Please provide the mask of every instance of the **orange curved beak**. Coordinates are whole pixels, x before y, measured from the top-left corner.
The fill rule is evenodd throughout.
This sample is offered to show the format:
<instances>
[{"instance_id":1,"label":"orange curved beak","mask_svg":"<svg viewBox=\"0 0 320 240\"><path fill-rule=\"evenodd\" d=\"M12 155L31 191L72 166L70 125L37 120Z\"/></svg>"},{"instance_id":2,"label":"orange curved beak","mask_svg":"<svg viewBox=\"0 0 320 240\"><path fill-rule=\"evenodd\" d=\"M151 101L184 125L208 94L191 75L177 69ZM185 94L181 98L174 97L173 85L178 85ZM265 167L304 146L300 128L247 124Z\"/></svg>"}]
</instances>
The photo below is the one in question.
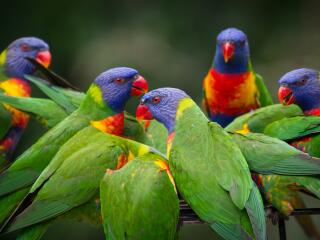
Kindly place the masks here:
<instances>
[{"instance_id":1,"label":"orange curved beak","mask_svg":"<svg viewBox=\"0 0 320 240\"><path fill-rule=\"evenodd\" d=\"M229 42L224 42L226 43L223 43L222 47L222 51L224 59L224 60L226 63L233 57L235 50L235 45L233 43Z\"/></svg>"},{"instance_id":2,"label":"orange curved beak","mask_svg":"<svg viewBox=\"0 0 320 240\"><path fill-rule=\"evenodd\" d=\"M37 62L41 64L47 68L50 65L51 61L51 53L47 50L45 51L41 51L37 54L36 59Z\"/></svg>"},{"instance_id":3,"label":"orange curved beak","mask_svg":"<svg viewBox=\"0 0 320 240\"><path fill-rule=\"evenodd\" d=\"M133 81L131 91L131 96L139 96L147 92L148 90L148 84L146 80L140 75L139 76L136 80Z\"/></svg>"},{"instance_id":4,"label":"orange curved beak","mask_svg":"<svg viewBox=\"0 0 320 240\"><path fill-rule=\"evenodd\" d=\"M136 110L136 118L139 120L150 120L154 119L152 115L152 114L147 106L143 104L142 104L138 105L138 106Z\"/></svg>"},{"instance_id":5,"label":"orange curved beak","mask_svg":"<svg viewBox=\"0 0 320 240\"><path fill-rule=\"evenodd\" d=\"M283 105L289 105L295 102L295 98L294 97L291 89L287 87L283 86L280 86L279 90L278 91L278 97L280 101Z\"/></svg>"}]
</instances>

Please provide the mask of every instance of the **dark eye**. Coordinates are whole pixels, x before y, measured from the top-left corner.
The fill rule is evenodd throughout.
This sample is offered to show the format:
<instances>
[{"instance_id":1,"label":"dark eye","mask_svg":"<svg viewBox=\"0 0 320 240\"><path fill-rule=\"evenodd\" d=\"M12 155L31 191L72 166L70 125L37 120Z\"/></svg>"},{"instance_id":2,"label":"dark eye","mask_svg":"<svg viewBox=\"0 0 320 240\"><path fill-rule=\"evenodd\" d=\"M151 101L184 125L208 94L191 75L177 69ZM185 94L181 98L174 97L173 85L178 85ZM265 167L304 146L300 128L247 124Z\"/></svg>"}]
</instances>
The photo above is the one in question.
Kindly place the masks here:
<instances>
[{"instance_id":1,"label":"dark eye","mask_svg":"<svg viewBox=\"0 0 320 240\"><path fill-rule=\"evenodd\" d=\"M137 74L132 78L135 80L139 78L139 75Z\"/></svg>"},{"instance_id":2,"label":"dark eye","mask_svg":"<svg viewBox=\"0 0 320 240\"><path fill-rule=\"evenodd\" d=\"M125 81L126 80L122 78L118 78L114 80L115 83L120 85L124 83Z\"/></svg>"},{"instance_id":3,"label":"dark eye","mask_svg":"<svg viewBox=\"0 0 320 240\"><path fill-rule=\"evenodd\" d=\"M159 96L156 96L152 98L152 103L154 104L158 104L160 101L161 100Z\"/></svg>"},{"instance_id":4,"label":"dark eye","mask_svg":"<svg viewBox=\"0 0 320 240\"><path fill-rule=\"evenodd\" d=\"M303 79L299 81L294 83L293 85L298 86L302 86L306 84L307 82L307 78L303 78Z\"/></svg>"},{"instance_id":5,"label":"dark eye","mask_svg":"<svg viewBox=\"0 0 320 240\"><path fill-rule=\"evenodd\" d=\"M29 45L25 44L21 44L20 47L21 50L25 52L28 51L32 50L31 49L31 47Z\"/></svg>"}]
</instances>

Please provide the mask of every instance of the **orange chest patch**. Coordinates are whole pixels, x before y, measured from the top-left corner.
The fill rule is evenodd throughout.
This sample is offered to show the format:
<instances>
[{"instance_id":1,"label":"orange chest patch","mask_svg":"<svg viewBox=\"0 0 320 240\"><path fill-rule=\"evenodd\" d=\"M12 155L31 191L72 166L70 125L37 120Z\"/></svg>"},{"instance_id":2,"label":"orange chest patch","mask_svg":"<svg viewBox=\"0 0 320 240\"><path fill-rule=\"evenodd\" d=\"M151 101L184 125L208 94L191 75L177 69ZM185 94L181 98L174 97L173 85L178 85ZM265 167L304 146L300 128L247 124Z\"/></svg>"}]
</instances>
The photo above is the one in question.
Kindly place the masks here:
<instances>
[{"instance_id":1,"label":"orange chest patch","mask_svg":"<svg viewBox=\"0 0 320 240\"><path fill-rule=\"evenodd\" d=\"M91 121L91 124L96 128L103 132L119 136L123 134L124 128L124 112L111 116L99 121Z\"/></svg>"},{"instance_id":2,"label":"orange chest patch","mask_svg":"<svg viewBox=\"0 0 320 240\"><path fill-rule=\"evenodd\" d=\"M2 89L6 94L10 96L25 97L30 97L31 91L31 89L29 83L23 80L13 78L2 82L0 82L0 89Z\"/></svg>"},{"instance_id":3,"label":"orange chest patch","mask_svg":"<svg viewBox=\"0 0 320 240\"><path fill-rule=\"evenodd\" d=\"M229 74L216 72L214 69L210 69L210 70L203 82L203 87L205 91L207 105L211 113L221 113L229 115L236 115L258 108L257 96L258 94L257 88L255 82L255 77L253 72L247 72L240 74Z\"/></svg>"},{"instance_id":4,"label":"orange chest patch","mask_svg":"<svg viewBox=\"0 0 320 240\"><path fill-rule=\"evenodd\" d=\"M31 91L31 89L29 83L23 80L13 78L2 82L0 82L0 89L2 89L5 93L6 94L10 96L25 97L30 97ZM6 109L11 112L12 116L12 125L14 126L18 126L23 128L27 125L29 118L28 114L22 112L5 104Z\"/></svg>"}]
</instances>

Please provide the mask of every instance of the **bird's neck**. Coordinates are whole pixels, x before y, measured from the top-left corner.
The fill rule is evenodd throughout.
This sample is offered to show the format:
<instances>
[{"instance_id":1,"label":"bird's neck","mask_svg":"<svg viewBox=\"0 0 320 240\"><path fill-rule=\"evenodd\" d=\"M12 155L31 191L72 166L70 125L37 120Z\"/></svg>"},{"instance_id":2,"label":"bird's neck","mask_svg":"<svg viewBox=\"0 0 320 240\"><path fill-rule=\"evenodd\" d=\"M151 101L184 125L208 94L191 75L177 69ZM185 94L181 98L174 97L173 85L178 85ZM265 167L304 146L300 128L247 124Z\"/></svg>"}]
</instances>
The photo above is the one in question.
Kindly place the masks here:
<instances>
[{"instance_id":1,"label":"bird's neck","mask_svg":"<svg viewBox=\"0 0 320 240\"><path fill-rule=\"evenodd\" d=\"M96 121L105 119L106 118L117 114L121 112L122 111L116 111L109 106L109 104L104 101L101 89L97 85L93 83L88 90L85 98L81 104L79 110L89 118Z\"/></svg>"},{"instance_id":2,"label":"bird's neck","mask_svg":"<svg viewBox=\"0 0 320 240\"><path fill-rule=\"evenodd\" d=\"M190 98L185 98L180 100L177 108L176 115L176 120L173 131L169 132L167 142L167 155L169 158L171 148L176 144L174 143L180 142L189 141L190 136L192 138L205 134L200 131L199 133L199 129L204 129L204 126L207 127L208 119L194 101Z\"/></svg>"},{"instance_id":3,"label":"bird's neck","mask_svg":"<svg viewBox=\"0 0 320 240\"><path fill-rule=\"evenodd\" d=\"M243 73L252 70L251 65L251 63L248 55L246 54L236 55L231 59L227 62L225 62L225 61L222 54L220 50L218 51L216 51L216 52L213 63L212 68L221 73Z\"/></svg>"},{"instance_id":4,"label":"bird's neck","mask_svg":"<svg viewBox=\"0 0 320 240\"><path fill-rule=\"evenodd\" d=\"M296 104L301 108L305 115L319 115L320 103L319 99L320 97L320 91L309 91L308 94L304 94L296 97Z\"/></svg>"}]
</instances>

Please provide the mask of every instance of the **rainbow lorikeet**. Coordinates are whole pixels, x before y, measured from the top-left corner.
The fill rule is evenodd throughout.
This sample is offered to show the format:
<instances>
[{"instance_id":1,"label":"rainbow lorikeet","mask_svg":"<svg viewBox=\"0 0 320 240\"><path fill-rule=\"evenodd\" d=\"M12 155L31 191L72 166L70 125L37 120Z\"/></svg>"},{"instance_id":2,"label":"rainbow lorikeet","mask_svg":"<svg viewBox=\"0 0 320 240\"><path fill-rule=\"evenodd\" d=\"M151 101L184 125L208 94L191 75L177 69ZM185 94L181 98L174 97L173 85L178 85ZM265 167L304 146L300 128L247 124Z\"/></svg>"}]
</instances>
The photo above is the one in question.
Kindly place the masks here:
<instances>
[{"instance_id":1,"label":"rainbow lorikeet","mask_svg":"<svg viewBox=\"0 0 320 240\"><path fill-rule=\"evenodd\" d=\"M72 112L74 111L74 108L78 108L85 96L83 92L62 88L51 85L39 78L30 76L26 76L28 80L36 85L44 93L51 99L37 98L25 98L8 96L0 94L0 101L27 113L38 120L49 129L61 121ZM166 144L167 132L163 125L155 121L144 121L138 122L136 118L125 112L125 123L124 136L131 137L138 141L154 147L161 152L166 152ZM56 74L51 71L49 74L56 76ZM50 69L42 69L42 71L47 71ZM51 80L51 82L56 82L55 80ZM65 79L63 82L67 82Z\"/></svg>"},{"instance_id":2,"label":"rainbow lorikeet","mask_svg":"<svg viewBox=\"0 0 320 240\"><path fill-rule=\"evenodd\" d=\"M179 216L179 200L175 189L175 185L166 160L153 153L148 153L131 161L119 170L113 171L107 171L100 185L101 210L103 219L103 224L107 239L160 239L175 239Z\"/></svg>"},{"instance_id":3,"label":"rainbow lorikeet","mask_svg":"<svg viewBox=\"0 0 320 240\"><path fill-rule=\"evenodd\" d=\"M78 132L90 125L95 127L104 132L119 135L123 134L124 124L124 115L123 111L126 103L130 97L139 95L147 90L147 83L143 77L134 69L125 67L120 67L106 70L98 76L91 85L86 95L79 108L46 133L34 144L27 150L4 172L0 176L0 222L3 223L28 192L31 186L35 181L43 170L55 156L61 147L73 136Z\"/></svg>"},{"instance_id":4,"label":"rainbow lorikeet","mask_svg":"<svg viewBox=\"0 0 320 240\"><path fill-rule=\"evenodd\" d=\"M304 69L300 69L294 70L284 75L279 81L280 86L278 94L280 100L284 105L297 104L302 110L305 116L299 116L291 118L285 118L268 125L265 130L266 134L270 135L289 142L294 146L305 152L309 153L310 155L320 157L320 149L319 145L320 141L320 135L318 134L320 127L320 102L318 98L320 95L319 72L315 70L302 68Z\"/></svg>"},{"instance_id":5,"label":"rainbow lorikeet","mask_svg":"<svg viewBox=\"0 0 320 240\"><path fill-rule=\"evenodd\" d=\"M34 230L36 228L40 229L40 226L48 228L48 221L52 221L75 208L83 206L89 202L95 202L99 197L99 185L107 169L111 169L115 170L121 168L126 162L149 153L153 153L157 155L156 157L162 164L163 158L160 153L146 145L124 138L109 134L107 134L92 126L90 126L81 130L72 137L61 147L59 151L41 174L30 190L27 196L7 223L5 230L7 232L29 227ZM178 201L171 182L170 181L172 191L170 197ZM150 157L145 158L147 161Z\"/></svg>"},{"instance_id":6,"label":"rainbow lorikeet","mask_svg":"<svg viewBox=\"0 0 320 240\"><path fill-rule=\"evenodd\" d=\"M287 141L293 146L313 156L320 157L320 153L318 145L319 139L320 119L317 115L316 91L318 82L318 71L310 69L297 69L286 74L281 78L279 82L281 86L278 93L280 101L285 104L283 106L279 104L259 109L252 113L247 114L238 118L225 129L231 131L236 131L244 133L253 132L261 132L273 137ZM303 177L288 177L272 175L261 175L259 178L259 184L263 190L265 197L270 204L279 210L279 212L287 216L296 208L304 208L305 206L301 198L297 193L297 190L312 192L318 196L314 191L310 190L310 186L318 184L318 180L313 178ZM320 234L317 230L310 217L306 216L296 216L298 221L308 236L316 239L320 239ZM320 188L312 187L315 190Z\"/></svg>"},{"instance_id":7,"label":"rainbow lorikeet","mask_svg":"<svg viewBox=\"0 0 320 240\"><path fill-rule=\"evenodd\" d=\"M203 82L203 91L204 95L203 102L206 110L210 119L224 127L230 123L234 119L240 115L263 106L272 105L272 99L263 81L262 77L254 72L251 63L249 53L249 46L247 36L241 31L235 28L228 28L220 33L217 38L216 50L212 66L209 71Z\"/></svg>"},{"instance_id":8,"label":"rainbow lorikeet","mask_svg":"<svg viewBox=\"0 0 320 240\"><path fill-rule=\"evenodd\" d=\"M51 56L48 44L39 38L31 37L23 37L25 38L20 38L11 43L0 55L0 91L9 96L30 97L31 91L30 85L28 81L25 77L26 74L34 74L36 69L33 64L29 62L26 58L32 59L47 67L51 61ZM0 119L1 123L0 132L0 171L3 171L12 161L14 151L21 137L24 130L28 123L29 115L9 106L0 104Z\"/></svg>"},{"instance_id":9,"label":"rainbow lorikeet","mask_svg":"<svg viewBox=\"0 0 320 240\"><path fill-rule=\"evenodd\" d=\"M210 178L207 174L217 173L217 181L223 181L217 186L227 187L223 183L232 183L232 182L226 180L229 173L236 170L232 168L237 166L232 162L236 160L242 162L241 158L242 153L251 170L258 173L265 174L278 174L295 176L304 175L318 175L320 168L320 159L312 157L307 154L302 152L286 143L278 139L258 133L230 133L229 136L225 136L226 132L219 128L213 123L207 123L208 121L193 102L189 103L184 103L184 101L191 101L183 91L169 88L165 88L152 91L142 98L142 103L137 110L137 117L148 119L154 117L165 125L170 134L168 138L169 162L172 171L179 191L185 191L178 188L180 183L186 192L182 194L189 203L200 217L207 217L203 220L208 222L208 216L203 212L197 210L198 207L209 214L206 203L197 198L197 200L187 194L193 192L206 195L201 191L208 191L208 189L203 189L199 190L199 185L196 180L188 179L194 177L193 172L201 171L201 173L195 175L200 179L205 178L208 182ZM315 195L319 197L319 188L315 187L318 183L318 179L314 178L309 184L301 182L301 186L303 186ZM208 166L201 162L210 160L208 154L212 151L216 151L214 156L218 158L215 163ZM216 230L229 239L233 231L231 228L222 233L215 227ZM178 129L183 133L178 139L176 145L174 144L177 134ZM211 201L221 203L218 194L216 194L217 199ZM225 157L224 165L220 165L218 161L222 161ZM204 123L209 125L208 129L204 130ZM208 136L203 133L210 133L211 130L214 134ZM233 219L237 218L237 214L233 213ZM225 198L223 203L227 204L228 202ZM197 187L192 185L192 183L197 183ZM184 162L190 158L188 164ZM241 182L235 180L233 184ZM194 192L189 190L194 187ZM195 201L193 206L190 201ZM216 167L211 170L210 166ZM227 164L230 159L230 166ZM241 173L245 174L246 170ZM239 231L237 234L242 235ZM209 189L213 191L216 189Z\"/></svg>"},{"instance_id":10,"label":"rainbow lorikeet","mask_svg":"<svg viewBox=\"0 0 320 240\"><path fill-rule=\"evenodd\" d=\"M169 133L168 142L168 151L169 165L175 180L177 189L181 195L202 220L206 222L219 234L226 239L266 239L266 227L263 204L259 191L252 180L248 166L240 150L227 133L216 123L208 123L208 119L186 93L178 89L172 88L159 88L144 95L137 110L137 117L148 119L154 118L165 125Z\"/></svg>"}]
</instances>

